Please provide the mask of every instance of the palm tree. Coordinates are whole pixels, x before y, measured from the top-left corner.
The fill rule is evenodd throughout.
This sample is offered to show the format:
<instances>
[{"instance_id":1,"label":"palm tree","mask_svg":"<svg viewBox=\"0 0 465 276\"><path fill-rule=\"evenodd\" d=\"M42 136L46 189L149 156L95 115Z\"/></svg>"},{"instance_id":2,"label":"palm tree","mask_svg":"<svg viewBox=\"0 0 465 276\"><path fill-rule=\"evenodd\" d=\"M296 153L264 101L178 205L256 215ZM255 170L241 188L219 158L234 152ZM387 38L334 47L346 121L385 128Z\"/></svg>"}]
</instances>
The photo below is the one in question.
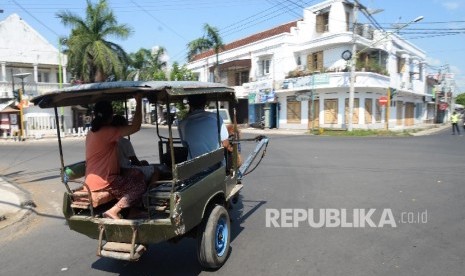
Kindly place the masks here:
<instances>
[{"instance_id":1,"label":"palm tree","mask_svg":"<svg viewBox=\"0 0 465 276\"><path fill-rule=\"evenodd\" d=\"M90 0L87 0L86 17L82 18L75 14L69 11L63 11L56 13L63 24L72 27L71 33L68 38L62 40L67 48L66 52L68 55L68 66L75 75L76 78L86 82L99 82L104 81L110 76L119 79L123 78L126 66L129 62L128 56L121 46L106 39L111 36L122 39L126 39L131 34L131 28L125 24L118 24L116 18L113 13L109 8L106 0L100 0L97 4L93 5Z\"/></svg>"},{"instance_id":2,"label":"palm tree","mask_svg":"<svg viewBox=\"0 0 465 276\"><path fill-rule=\"evenodd\" d=\"M206 37L199 38L194 40L190 42L187 46L189 50L188 53L188 61L192 61L194 56L212 48L215 52L216 56L215 77L215 81L219 83L219 54L220 50L224 50L224 45L221 37L217 28L213 27L208 24L204 24L204 30L206 33Z\"/></svg>"},{"instance_id":3,"label":"palm tree","mask_svg":"<svg viewBox=\"0 0 465 276\"><path fill-rule=\"evenodd\" d=\"M156 46L152 48L152 50L141 48L136 52L129 55L131 61L130 64L131 64L127 78L129 80L167 80L166 76L165 71L167 67L167 62L165 58L166 54L165 48Z\"/></svg>"},{"instance_id":4,"label":"palm tree","mask_svg":"<svg viewBox=\"0 0 465 276\"><path fill-rule=\"evenodd\" d=\"M147 63L150 56L150 50L144 48L140 48L137 52L129 54L130 64L129 73L128 71L127 79L130 80L145 80L144 75L145 77L145 73L144 70L148 67Z\"/></svg>"}]
</instances>

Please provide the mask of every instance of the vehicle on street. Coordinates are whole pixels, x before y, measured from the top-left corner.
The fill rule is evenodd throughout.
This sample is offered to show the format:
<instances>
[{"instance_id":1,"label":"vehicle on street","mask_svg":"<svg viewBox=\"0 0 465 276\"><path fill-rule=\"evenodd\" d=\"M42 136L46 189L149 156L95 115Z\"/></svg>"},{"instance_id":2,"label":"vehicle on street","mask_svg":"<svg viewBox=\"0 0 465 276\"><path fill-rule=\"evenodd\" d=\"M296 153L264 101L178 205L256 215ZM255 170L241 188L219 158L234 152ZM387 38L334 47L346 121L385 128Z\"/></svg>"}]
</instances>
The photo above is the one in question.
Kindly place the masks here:
<instances>
[{"instance_id":1,"label":"vehicle on street","mask_svg":"<svg viewBox=\"0 0 465 276\"><path fill-rule=\"evenodd\" d=\"M106 198L90 191L85 181L85 161L65 166L60 133L57 133L60 153L62 181L66 187L63 200L63 212L70 229L97 240L97 256L132 261L137 261L149 245L165 241L175 241L185 237L197 238L197 255L200 265L207 269L218 269L225 263L230 253L230 244L231 230L229 213L243 186L243 177L248 173L252 163L258 165L264 155L269 139L264 136L240 140L235 135L229 137L233 147L232 158L226 158L226 150L222 147L187 161L187 151L173 131L173 121L168 115L168 138L160 135L157 119L154 147L158 149L159 163L154 165L161 173L161 178L153 185L149 185L142 199L142 208L147 215L143 217L132 217L129 213L121 219L104 218L103 213L116 201L110 197ZM228 101L233 107L236 100L233 89L218 83L179 81L126 82L84 84L67 88L36 97L31 101L42 108L54 108L57 123L59 123L58 108L64 106L92 104L102 100L113 101L125 101L141 93L153 106L164 105L169 110L170 104L183 102L188 95L204 94L210 102L215 102L218 109L219 101ZM256 141L256 147L239 167L238 163L238 145L240 141ZM222 112L215 110L219 121ZM261 154L260 160L255 159ZM218 137L220 131L218 123Z\"/></svg>"},{"instance_id":2,"label":"vehicle on street","mask_svg":"<svg viewBox=\"0 0 465 276\"><path fill-rule=\"evenodd\" d=\"M228 110L226 109L220 109L222 108L218 109L219 114L225 124L232 124L231 116L230 115ZM215 113L216 111L217 113L217 109L206 109L207 111Z\"/></svg>"}]
</instances>

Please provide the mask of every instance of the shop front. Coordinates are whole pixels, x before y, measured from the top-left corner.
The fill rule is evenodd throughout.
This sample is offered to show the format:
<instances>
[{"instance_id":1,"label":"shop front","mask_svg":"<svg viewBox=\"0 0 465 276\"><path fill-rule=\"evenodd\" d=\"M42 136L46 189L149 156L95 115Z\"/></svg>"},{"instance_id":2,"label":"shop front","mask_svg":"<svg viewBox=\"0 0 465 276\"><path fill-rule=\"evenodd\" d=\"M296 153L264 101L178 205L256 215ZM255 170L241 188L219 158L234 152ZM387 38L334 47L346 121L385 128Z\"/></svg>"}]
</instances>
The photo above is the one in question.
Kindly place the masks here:
<instances>
[{"instance_id":1,"label":"shop front","mask_svg":"<svg viewBox=\"0 0 465 276\"><path fill-rule=\"evenodd\" d=\"M249 92L248 98L249 100L249 107L248 111L249 119L249 125L253 127L270 128L278 128L278 110L279 106L277 102L277 98L275 92L267 89L268 90L259 90L255 92Z\"/></svg>"},{"instance_id":2,"label":"shop front","mask_svg":"<svg viewBox=\"0 0 465 276\"><path fill-rule=\"evenodd\" d=\"M21 127L19 115L20 113L19 109L10 106L6 106L3 110L0 111L0 137L2 138L6 138L10 137L17 136Z\"/></svg>"}]
</instances>

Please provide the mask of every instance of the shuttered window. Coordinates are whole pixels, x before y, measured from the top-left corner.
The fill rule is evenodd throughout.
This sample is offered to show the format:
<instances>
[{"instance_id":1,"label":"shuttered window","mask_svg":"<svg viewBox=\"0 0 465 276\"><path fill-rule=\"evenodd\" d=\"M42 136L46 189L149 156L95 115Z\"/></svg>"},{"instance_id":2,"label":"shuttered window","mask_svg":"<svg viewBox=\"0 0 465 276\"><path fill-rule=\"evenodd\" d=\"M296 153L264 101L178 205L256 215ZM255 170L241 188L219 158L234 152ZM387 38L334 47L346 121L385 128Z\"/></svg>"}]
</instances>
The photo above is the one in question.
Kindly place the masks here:
<instances>
[{"instance_id":1,"label":"shuttered window","mask_svg":"<svg viewBox=\"0 0 465 276\"><path fill-rule=\"evenodd\" d=\"M359 99L355 97L354 102L353 112L352 119L352 124L358 124L359 122ZM345 100L345 124L348 124L349 114L349 100L347 97Z\"/></svg>"},{"instance_id":2,"label":"shuttered window","mask_svg":"<svg viewBox=\"0 0 465 276\"><path fill-rule=\"evenodd\" d=\"M287 99L287 123L292 124L300 124L301 122L301 102L296 100L295 96L288 96Z\"/></svg>"},{"instance_id":3,"label":"shuttered window","mask_svg":"<svg viewBox=\"0 0 465 276\"><path fill-rule=\"evenodd\" d=\"M373 107L373 100L371 99L365 99L365 124L370 124L372 123Z\"/></svg>"},{"instance_id":4,"label":"shuttered window","mask_svg":"<svg viewBox=\"0 0 465 276\"><path fill-rule=\"evenodd\" d=\"M316 16L316 32L319 33L323 33L328 31L329 29L329 12L324 12L326 13L321 13Z\"/></svg>"},{"instance_id":5,"label":"shuttered window","mask_svg":"<svg viewBox=\"0 0 465 276\"><path fill-rule=\"evenodd\" d=\"M318 52L307 55L307 69L311 72L317 71L322 72L323 72L323 51Z\"/></svg>"},{"instance_id":6,"label":"shuttered window","mask_svg":"<svg viewBox=\"0 0 465 276\"><path fill-rule=\"evenodd\" d=\"M324 102L324 123L327 124L337 124L338 122L337 118L338 112L338 100L336 99L325 99Z\"/></svg>"},{"instance_id":7,"label":"shuttered window","mask_svg":"<svg viewBox=\"0 0 465 276\"><path fill-rule=\"evenodd\" d=\"M376 105L376 108L375 119L377 123L381 122L382 112L382 110L381 105L380 105L378 100L375 101Z\"/></svg>"}]
</instances>

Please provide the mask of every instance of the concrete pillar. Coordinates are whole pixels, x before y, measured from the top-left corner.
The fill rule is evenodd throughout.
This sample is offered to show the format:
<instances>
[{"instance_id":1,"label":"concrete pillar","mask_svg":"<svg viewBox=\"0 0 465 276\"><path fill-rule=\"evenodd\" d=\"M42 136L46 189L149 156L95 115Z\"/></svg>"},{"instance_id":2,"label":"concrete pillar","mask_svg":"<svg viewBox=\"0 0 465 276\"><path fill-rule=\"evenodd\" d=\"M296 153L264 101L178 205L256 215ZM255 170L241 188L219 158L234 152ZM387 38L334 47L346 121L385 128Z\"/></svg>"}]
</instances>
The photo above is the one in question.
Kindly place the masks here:
<instances>
[{"instance_id":1,"label":"concrete pillar","mask_svg":"<svg viewBox=\"0 0 465 276\"><path fill-rule=\"evenodd\" d=\"M67 78L67 68L66 66L62 66L62 73L63 83L68 83Z\"/></svg>"},{"instance_id":2,"label":"concrete pillar","mask_svg":"<svg viewBox=\"0 0 465 276\"><path fill-rule=\"evenodd\" d=\"M57 83L60 81L57 78L57 72L56 68L51 68L50 73L50 77L49 81L52 83Z\"/></svg>"},{"instance_id":3,"label":"concrete pillar","mask_svg":"<svg viewBox=\"0 0 465 276\"><path fill-rule=\"evenodd\" d=\"M33 72L34 76L34 82L36 82L37 84L38 80L38 65L39 64L35 63L33 65L34 74Z\"/></svg>"},{"instance_id":4,"label":"concrete pillar","mask_svg":"<svg viewBox=\"0 0 465 276\"><path fill-rule=\"evenodd\" d=\"M406 54L403 54L402 57L403 58L405 59L404 70L402 73L402 82L404 82L405 86L402 88L406 89L408 86L410 82L410 74L409 76L410 70L410 64L411 60L410 59L410 55Z\"/></svg>"},{"instance_id":5,"label":"concrete pillar","mask_svg":"<svg viewBox=\"0 0 465 276\"><path fill-rule=\"evenodd\" d=\"M6 62L0 62L1 66L1 72L0 81L5 82L6 82Z\"/></svg>"}]
</instances>

